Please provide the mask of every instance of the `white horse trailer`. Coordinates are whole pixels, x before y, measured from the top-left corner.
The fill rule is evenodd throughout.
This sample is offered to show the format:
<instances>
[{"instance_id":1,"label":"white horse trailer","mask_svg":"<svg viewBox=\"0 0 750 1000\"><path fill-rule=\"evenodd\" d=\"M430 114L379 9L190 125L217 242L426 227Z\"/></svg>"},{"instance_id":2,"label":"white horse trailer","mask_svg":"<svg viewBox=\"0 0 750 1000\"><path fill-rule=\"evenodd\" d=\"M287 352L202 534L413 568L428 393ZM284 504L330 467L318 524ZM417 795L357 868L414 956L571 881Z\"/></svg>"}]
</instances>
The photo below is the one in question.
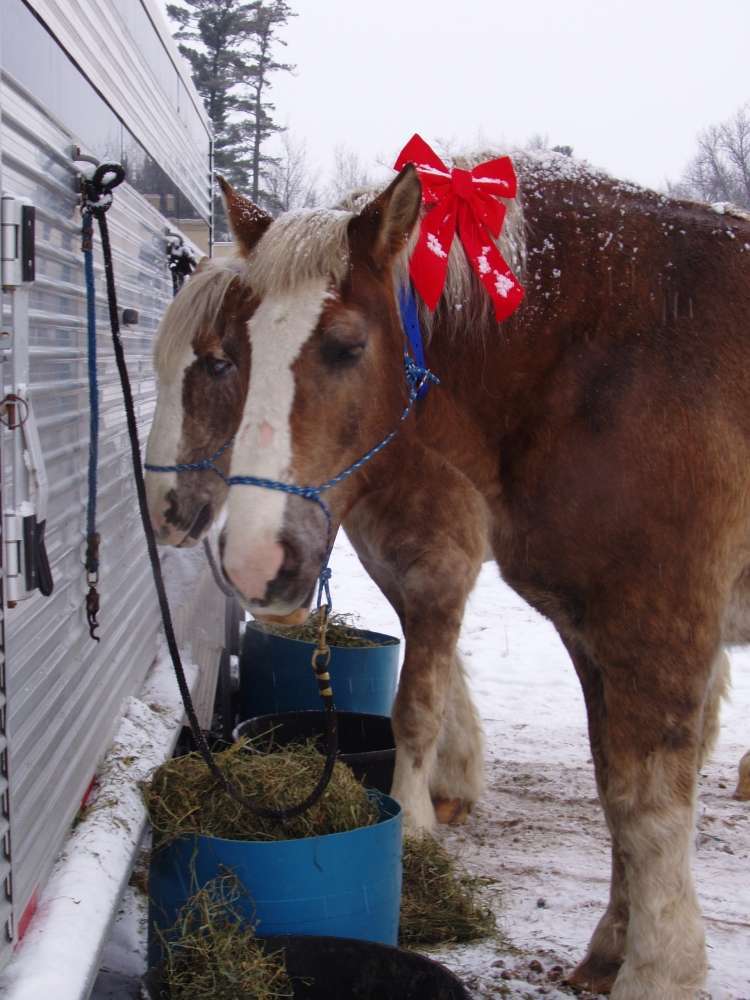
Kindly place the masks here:
<instances>
[{"instance_id":1,"label":"white horse trailer","mask_svg":"<svg viewBox=\"0 0 750 1000\"><path fill-rule=\"evenodd\" d=\"M3 294L0 356L4 398L0 406L2 459L2 659L0 687L0 968L8 962L32 917L45 882L118 723L126 700L137 693L157 651L160 623L133 487L123 405L111 347L98 235L96 247L100 417L98 527L101 537L99 643L90 638L84 605L87 588L83 563L89 441L85 293L74 151L126 165L127 181L116 190L109 219L120 308L133 311L123 333L142 437L148 429L156 396L151 357L153 334L173 291L167 256L167 232L177 230L198 250L211 252L211 138L209 122L155 0L1 0L0 21ZM46 519L46 549L54 589L49 589L36 526Z\"/></svg>"}]
</instances>

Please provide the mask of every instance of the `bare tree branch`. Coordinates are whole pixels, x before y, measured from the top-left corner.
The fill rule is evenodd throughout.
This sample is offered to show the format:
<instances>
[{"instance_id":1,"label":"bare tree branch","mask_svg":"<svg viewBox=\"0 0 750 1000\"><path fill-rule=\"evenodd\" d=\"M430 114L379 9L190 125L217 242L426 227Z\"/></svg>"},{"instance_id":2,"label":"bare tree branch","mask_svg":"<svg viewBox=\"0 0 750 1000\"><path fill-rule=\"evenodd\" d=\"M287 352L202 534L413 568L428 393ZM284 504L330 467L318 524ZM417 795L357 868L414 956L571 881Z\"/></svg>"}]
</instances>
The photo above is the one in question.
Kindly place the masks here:
<instances>
[{"instance_id":1,"label":"bare tree branch","mask_svg":"<svg viewBox=\"0 0 750 1000\"><path fill-rule=\"evenodd\" d=\"M264 183L264 205L273 215L293 209L315 207L320 201L316 183L318 179L315 171L310 167L306 145L303 141L297 140L286 130L281 136L282 154L269 163L263 171Z\"/></svg>"},{"instance_id":2,"label":"bare tree branch","mask_svg":"<svg viewBox=\"0 0 750 1000\"><path fill-rule=\"evenodd\" d=\"M347 195L356 189L366 188L372 186L373 179L370 173L361 161L358 154L352 150L342 145L334 147L334 163L333 172L326 193L326 201L332 204L338 204Z\"/></svg>"},{"instance_id":3,"label":"bare tree branch","mask_svg":"<svg viewBox=\"0 0 750 1000\"><path fill-rule=\"evenodd\" d=\"M722 123L710 126L698 135L697 153L689 163L678 183L667 185L670 193L709 202L723 201L732 202L744 208L750 208L750 101L738 109L734 116Z\"/></svg>"}]
</instances>

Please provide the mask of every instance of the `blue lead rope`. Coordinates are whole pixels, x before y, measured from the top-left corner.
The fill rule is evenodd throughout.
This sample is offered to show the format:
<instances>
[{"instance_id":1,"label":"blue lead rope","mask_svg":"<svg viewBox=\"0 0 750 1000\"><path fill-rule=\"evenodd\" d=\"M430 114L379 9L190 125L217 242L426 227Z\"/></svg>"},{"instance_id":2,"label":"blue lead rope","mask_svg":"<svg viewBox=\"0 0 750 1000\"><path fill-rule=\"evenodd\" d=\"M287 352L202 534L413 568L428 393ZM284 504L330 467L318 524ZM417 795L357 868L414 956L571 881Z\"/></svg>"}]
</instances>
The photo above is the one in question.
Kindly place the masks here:
<instances>
[{"instance_id":1,"label":"blue lead rope","mask_svg":"<svg viewBox=\"0 0 750 1000\"><path fill-rule=\"evenodd\" d=\"M191 463L180 463L170 466L145 463L144 467L147 471L156 473L211 471L218 475L227 486L251 486L284 492L317 504L325 516L327 528L326 554L318 579L317 608L321 607L325 596L327 608L331 609L330 581L332 573L328 565L333 545L332 514L321 494L342 482L374 458L393 441L417 400L423 398L431 385L440 383L439 378L426 368L416 302L410 285L406 291L402 288L399 297L402 322L408 342L414 354L404 353L404 371L408 389L408 399L396 427L359 458L334 477L317 486L302 486L250 475L225 475L215 463L233 444L233 437L211 456Z\"/></svg>"}]
</instances>

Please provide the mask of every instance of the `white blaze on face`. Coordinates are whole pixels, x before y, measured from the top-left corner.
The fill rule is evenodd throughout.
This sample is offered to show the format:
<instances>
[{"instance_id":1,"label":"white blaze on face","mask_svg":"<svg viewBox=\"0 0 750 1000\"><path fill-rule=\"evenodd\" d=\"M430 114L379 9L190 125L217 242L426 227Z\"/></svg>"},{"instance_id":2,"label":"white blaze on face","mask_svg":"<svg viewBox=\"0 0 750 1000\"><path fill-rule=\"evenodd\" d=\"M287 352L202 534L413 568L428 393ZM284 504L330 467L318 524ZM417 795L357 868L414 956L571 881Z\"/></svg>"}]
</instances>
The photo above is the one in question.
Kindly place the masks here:
<instances>
[{"instance_id":1,"label":"white blaze on face","mask_svg":"<svg viewBox=\"0 0 750 1000\"><path fill-rule=\"evenodd\" d=\"M196 358L191 348L186 348L180 358L175 360L174 369L159 380L157 405L146 448L146 463L154 465L173 466L177 463L178 450L182 434L183 412L182 397L185 373ZM166 494L177 486L177 473L147 472L145 476L150 514L154 528L158 532L163 526L163 519L166 506Z\"/></svg>"},{"instance_id":2,"label":"white blaze on face","mask_svg":"<svg viewBox=\"0 0 750 1000\"><path fill-rule=\"evenodd\" d=\"M292 292L265 298L249 322L251 349L251 376L244 411L233 449L230 475L248 475L288 482L292 457L290 418L294 400L295 384L292 366L317 325L327 290L327 279L317 279L304 284ZM280 491L239 485L230 488L224 557L224 570L246 600L262 600L268 584L277 574L284 558L280 540L288 494Z\"/></svg>"}]
</instances>

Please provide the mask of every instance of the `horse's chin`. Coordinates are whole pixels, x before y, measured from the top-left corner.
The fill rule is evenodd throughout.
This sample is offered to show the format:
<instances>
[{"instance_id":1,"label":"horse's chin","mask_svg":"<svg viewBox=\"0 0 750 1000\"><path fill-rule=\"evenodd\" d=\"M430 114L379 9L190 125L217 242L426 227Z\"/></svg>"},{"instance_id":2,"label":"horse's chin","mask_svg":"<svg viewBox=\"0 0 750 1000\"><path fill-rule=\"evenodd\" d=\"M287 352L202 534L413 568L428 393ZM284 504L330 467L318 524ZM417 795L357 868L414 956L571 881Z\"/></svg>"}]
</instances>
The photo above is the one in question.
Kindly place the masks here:
<instances>
[{"instance_id":1,"label":"horse's chin","mask_svg":"<svg viewBox=\"0 0 750 1000\"><path fill-rule=\"evenodd\" d=\"M298 613L304 604L304 600L275 600L267 602L248 601L243 595L237 593L238 600L242 607L251 613L253 617L261 621L273 621L285 624L298 624ZM304 616L307 617L307 611Z\"/></svg>"},{"instance_id":2,"label":"horse's chin","mask_svg":"<svg viewBox=\"0 0 750 1000\"><path fill-rule=\"evenodd\" d=\"M289 586L282 591L277 589L278 585L272 584L270 590L262 601L254 600L249 600L240 592L234 589L241 606L259 620L269 620L284 624L297 624L306 619L314 591L315 583L310 586Z\"/></svg>"},{"instance_id":3,"label":"horse's chin","mask_svg":"<svg viewBox=\"0 0 750 1000\"><path fill-rule=\"evenodd\" d=\"M301 625L305 623L310 614L310 609L306 606L297 608L292 614L277 615L256 611L254 613L254 618L262 624L270 623L291 626Z\"/></svg>"}]
</instances>

